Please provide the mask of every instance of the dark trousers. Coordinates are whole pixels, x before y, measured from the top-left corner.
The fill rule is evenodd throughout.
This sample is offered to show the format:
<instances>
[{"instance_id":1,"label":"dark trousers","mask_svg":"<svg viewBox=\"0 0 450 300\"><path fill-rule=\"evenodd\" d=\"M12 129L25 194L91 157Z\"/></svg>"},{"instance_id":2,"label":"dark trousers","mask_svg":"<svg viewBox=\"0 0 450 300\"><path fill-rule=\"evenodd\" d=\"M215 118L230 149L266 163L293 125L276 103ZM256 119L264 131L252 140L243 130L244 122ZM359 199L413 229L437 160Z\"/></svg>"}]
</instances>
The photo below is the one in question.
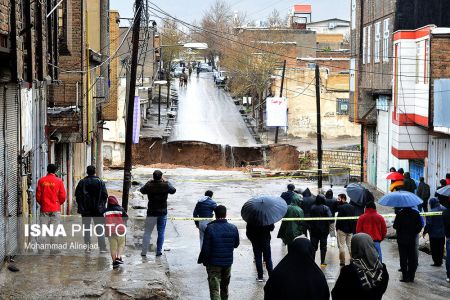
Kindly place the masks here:
<instances>
[{"instance_id":1,"label":"dark trousers","mask_svg":"<svg viewBox=\"0 0 450 300\"><path fill-rule=\"evenodd\" d=\"M442 265L443 260L443 256L445 241L445 237L439 238L431 238L430 236L430 246L432 258L435 265Z\"/></svg>"},{"instance_id":2,"label":"dark trousers","mask_svg":"<svg viewBox=\"0 0 450 300\"><path fill-rule=\"evenodd\" d=\"M415 242L414 243L398 244L399 255L400 257L400 265L402 274L404 279L414 280L415 274L418 264L418 255L417 246Z\"/></svg>"},{"instance_id":3,"label":"dark trousers","mask_svg":"<svg viewBox=\"0 0 450 300\"><path fill-rule=\"evenodd\" d=\"M258 274L258 278L263 278L263 262L262 264L263 259L266 264L266 268L269 276L271 275L273 268L272 260L271 257L271 253L270 240L266 239L268 240L251 240L254 255L257 272Z\"/></svg>"},{"instance_id":4,"label":"dark trousers","mask_svg":"<svg viewBox=\"0 0 450 300\"><path fill-rule=\"evenodd\" d=\"M104 217L84 216L82 216L82 223L86 231L84 231L84 243L89 247L91 243L91 235L89 230L86 229L93 227L92 226L92 219L95 225L103 225L104 225ZM106 243L104 233L106 229L104 226L103 226L103 230L100 226L95 226L95 233L98 239L98 245L100 250L106 250Z\"/></svg>"},{"instance_id":5,"label":"dark trousers","mask_svg":"<svg viewBox=\"0 0 450 300\"><path fill-rule=\"evenodd\" d=\"M314 248L315 252L316 253L319 247L319 241L320 243L320 250L321 264L324 264L327 250L327 236L317 236L313 234L310 236L310 240Z\"/></svg>"},{"instance_id":6,"label":"dark trousers","mask_svg":"<svg viewBox=\"0 0 450 300\"><path fill-rule=\"evenodd\" d=\"M228 290L228 286L230 282L231 274L231 267L206 266L208 276L208 280L210 293L210 300L227 300L229 295Z\"/></svg>"}]
</instances>

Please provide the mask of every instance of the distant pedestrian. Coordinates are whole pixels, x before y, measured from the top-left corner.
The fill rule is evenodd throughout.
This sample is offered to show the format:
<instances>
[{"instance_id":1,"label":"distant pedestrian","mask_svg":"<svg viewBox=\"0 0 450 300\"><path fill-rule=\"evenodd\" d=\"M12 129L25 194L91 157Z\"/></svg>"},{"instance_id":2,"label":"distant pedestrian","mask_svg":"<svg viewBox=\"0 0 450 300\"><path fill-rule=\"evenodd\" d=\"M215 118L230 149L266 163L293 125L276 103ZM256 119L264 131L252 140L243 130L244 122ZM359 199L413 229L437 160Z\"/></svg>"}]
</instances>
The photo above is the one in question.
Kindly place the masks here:
<instances>
[{"instance_id":1,"label":"distant pedestrian","mask_svg":"<svg viewBox=\"0 0 450 300\"><path fill-rule=\"evenodd\" d=\"M397 172L395 167L391 167L389 171L390 172Z\"/></svg>"},{"instance_id":2,"label":"distant pedestrian","mask_svg":"<svg viewBox=\"0 0 450 300\"><path fill-rule=\"evenodd\" d=\"M156 256L161 256L163 247L166 223L167 221L167 204L168 194L175 194L176 190L171 183L163 178L163 173L159 170L155 170L153 173L153 180L148 181L140 190L141 193L148 196L148 202L147 217L145 223L145 227L142 244L142 249L141 256L146 256L152 232L156 224L158 234L156 252Z\"/></svg>"},{"instance_id":3,"label":"distant pedestrian","mask_svg":"<svg viewBox=\"0 0 450 300\"><path fill-rule=\"evenodd\" d=\"M325 204L330 210L333 217L334 217L337 211L338 205L337 199L334 197L333 192L330 188L325 194ZM330 222L330 237L334 238L336 237L336 233L335 222Z\"/></svg>"},{"instance_id":4,"label":"distant pedestrian","mask_svg":"<svg viewBox=\"0 0 450 300\"><path fill-rule=\"evenodd\" d=\"M211 300L227 300L229 295L228 286L230 282L231 274L231 267L233 263L233 250L239 246L239 234L236 226L227 222L226 217L226 207L222 205L218 205L214 211L216 219L208 224L205 232L203 245L197 262L206 266Z\"/></svg>"},{"instance_id":5,"label":"distant pedestrian","mask_svg":"<svg viewBox=\"0 0 450 300\"><path fill-rule=\"evenodd\" d=\"M108 237L110 248L113 269L117 268L123 263L122 256L125 246L126 220L128 216L124 209L120 206L116 197L114 196L109 196L107 208L104 214L105 220L106 230L106 234Z\"/></svg>"},{"instance_id":6,"label":"distant pedestrian","mask_svg":"<svg viewBox=\"0 0 450 300\"><path fill-rule=\"evenodd\" d=\"M417 196L422 199L423 203L422 205L419 205L419 210L423 209L424 212L428 212L428 201L430 197L430 186L424 182L424 177L420 177L419 182L420 180L417 190Z\"/></svg>"},{"instance_id":7,"label":"distant pedestrian","mask_svg":"<svg viewBox=\"0 0 450 300\"><path fill-rule=\"evenodd\" d=\"M321 266L324 267L326 266L325 261L327 250L327 239L329 232L329 227L330 221L326 220L320 220L318 221L310 221L310 231L311 235L310 239L315 251L317 251L320 243L320 256ZM325 197L322 195L317 195L315 203L311 208L310 217L314 218L331 217L331 212L329 208L325 204Z\"/></svg>"},{"instance_id":8,"label":"distant pedestrian","mask_svg":"<svg viewBox=\"0 0 450 300\"><path fill-rule=\"evenodd\" d=\"M271 254L271 248L270 244L271 238L271 233L274 229L274 224L264 226L260 226L254 225L247 223L246 230L246 234L252 245L253 252L257 271L257 282L263 282L263 259L265 264L269 278L272 272L273 268Z\"/></svg>"},{"instance_id":9,"label":"distant pedestrian","mask_svg":"<svg viewBox=\"0 0 450 300\"><path fill-rule=\"evenodd\" d=\"M376 210L376 206L374 202L370 202L366 204L365 213L359 217L357 222L356 229L356 233L364 233L369 234L372 238L375 247L377 251L381 262L382 262L383 258L382 259L381 243L386 236L387 232L387 228L385 220Z\"/></svg>"},{"instance_id":10,"label":"distant pedestrian","mask_svg":"<svg viewBox=\"0 0 450 300\"><path fill-rule=\"evenodd\" d=\"M446 239L446 268L447 278L446 280L449 284L450 282L450 232L450 205L448 202L446 208L446 210L444 210L443 215L442 213L443 219L444 227Z\"/></svg>"},{"instance_id":11,"label":"distant pedestrian","mask_svg":"<svg viewBox=\"0 0 450 300\"><path fill-rule=\"evenodd\" d=\"M410 174L409 172L405 172L404 174L404 178L403 182L404 182L403 190L413 193L415 193L415 191L417 187L415 182L412 178L411 180Z\"/></svg>"},{"instance_id":12,"label":"distant pedestrian","mask_svg":"<svg viewBox=\"0 0 450 300\"><path fill-rule=\"evenodd\" d=\"M57 166L54 164L48 164L47 169L47 175L38 180L36 194L36 200L40 207L40 225L49 225L58 226L60 223L60 215L61 205L63 205L66 199L66 193L63 181L56 176ZM50 254L59 254L60 250L53 248L58 248L56 244L56 237L50 237L50 242L51 246ZM42 245L45 242L44 238L39 239ZM38 250L38 253L42 254L45 250Z\"/></svg>"},{"instance_id":13,"label":"distant pedestrian","mask_svg":"<svg viewBox=\"0 0 450 300\"><path fill-rule=\"evenodd\" d=\"M426 218L426 224L425 228L423 232L423 237L427 234L429 235L430 247L433 262L432 266L440 267L442 265L444 249L445 241L445 232L444 225L443 216L436 215L438 216L430 216ZM430 198L430 212L442 212L447 209L440 204L436 198Z\"/></svg>"},{"instance_id":14,"label":"distant pedestrian","mask_svg":"<svg viewBox=\"0 0 450 300\"><path fill-rule=\"evenodd\" d=\"M401 282L414 282L415 274L418 264L418 244L416 241L418 235L422 229L422 222L418 211L411 208L412 207L402 208L396 215L393 226L397 233L397 240L402 276Z\"/></svg>"},{"instance_id":15,"label":"distant pedestrian","mask_svg":"<svg viewBox=\"0 0 450 300\"><path fill-rule=\"evenodd\" d=\"M446 185L450 185L450 173L446 173L446 180L445 178L446 182Z\"/></svg>"},{"instance_id":16,"label":"distant pedestrian","mask_svg":"<svg viewBox=\"0 0 450 300\"><path fill-rule=\"evenodd\" d=\"M302 235L306 236L307 232L306 227L307 229L306 222L302 221L282 221L277 237L282 239L284 244L289 246L294 240L296 238ZM289 206L286 214L283 218L304 218L304 213L300 206L301 206L302 202L294 199Z\"/></svg>"},{"instance_id":17,"label":"distant pedestrian","mask_svg":"<svg viewBox=\"0 0 450 300\"><path fill-rule=\"evenodd\" d=\"M351 254L352 258L350 264L342 268L335 285L331 293L333 300L359 299L370 300L381 300L387 288L389 279L389 275L385 265L380 261L372 240L370 236L364 233L360 233L353 236L351 243Z\"/></svg>"},{"instance_id":18,"label":"distant pedestrian","mask_svg":"<svg viewBox=\"0 0 450 300\"><path fill-rule=\"evenodd\" d=\"M308 300L328 300L330 295L328 285L324 274L317 265L314 260L314 247L308 239L304 238L296 238L288 247L288 253L274 269L264 288L264 300L295 300L299 299Z\"/></svg>"},{"instance_id":19,"label":"distant pedestrian","mask_svg":"<svg viewBox=\"0 0 450 300\"><path fill-rule=\"evenodd\" d=\"M75 191L75 195L78 206L78 212L82 217L83 228L92 228L92 221L94 221L96 234L98 241L98 245L101 253L107 253L104 231L100 226L104 226L104 217L103 215L106 209L106 206L108 195L105 184L100 178L96 176L96 170L95 166L89 165L86 170L87 176L79 181ZM86 251L88 252L92 249L91 242L91 236L90 231L84 231L84 242L86 246Z\"/></svg>"},{"instance_id":20,"label":"distant pedestrian","mask_svg":"<svg viewBox=\"0 0 450 300\"><path fill-rule=\"evenodd\" d=\"M298 195L294 192L295 188L295 185L291 184L288 184L287 187L287 191L282 193L281 195L281 199L282 197L286 202L288 206L291 202L293 197Z\"/></svg>"},{"instance_id":21,"label":"distant pedestrian","mask_svg":"<svg viewBox=\"0 0 450 300\"><path fill-rule=\"evenodd\" d=\"M212 199L213 195L213 191L207 190L204 195L197 203L194 210L193 215L194 218L213 218L214 210L218 204ZM205 220L201 221L195 221L195 226L199 229L200 245L200 250L203 243L204 234L207 224L211 221Z\"/></svg>"},{"instance_id":22,"label":"distant pedestrian","mask_svg":"<svg viewBox=\"0 0 450 300\"><path fill-rule=\"evenodd\" d=\"M337 236L337 240L339 251L340 266L345 266L345 250L347 247L350 256L351 250L351 243L352 237L355 232L356 228L356 224L355 220L337 220L336 223ZM355 216L354 207L348 203L347 203L345 194L339 194L337 204L338 202L337 214L338 212L338 217L351 217Z\"/></svg>"},{"instance_id":23,"label":"distant pedestrian","mask_svg":"<svg viewBox=\"0 0 450 300\"><path fill-rule=\"evenodd\" d=\"M403 175L405 174L403 173L405 173L403 168L400 168L396 171L399 173Z\"/></svg>"}]
</instances>

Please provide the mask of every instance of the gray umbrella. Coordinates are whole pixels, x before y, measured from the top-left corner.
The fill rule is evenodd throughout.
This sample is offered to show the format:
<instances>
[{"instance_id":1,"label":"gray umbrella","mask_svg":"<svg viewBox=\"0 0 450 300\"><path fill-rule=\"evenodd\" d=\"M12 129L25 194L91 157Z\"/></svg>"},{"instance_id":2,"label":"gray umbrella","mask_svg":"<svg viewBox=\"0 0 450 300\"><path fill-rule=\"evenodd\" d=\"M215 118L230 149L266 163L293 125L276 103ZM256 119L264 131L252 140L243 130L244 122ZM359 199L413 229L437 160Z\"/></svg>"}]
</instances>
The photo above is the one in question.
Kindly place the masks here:
<instances>
[{"instance_id":1,"label":"gray umbrella","mask_svg":"<svg viewBox=\"0 0 450 300\"><path fill-rule=\"evenodd\" d=\"M350 183L352 184L347 185L346 190L347 194L349 197L351 202L361 207L364 207L367 201L367 199L370 193L367 189L360 184L354 183ZM372 197L373 199L373 194Z\"/></svg>"},{"instance_id":2,"label":"gray umbrella","mask_svg":"<svg viewBox=\"0 0 450 300\"><path fill-rule=\"evenodd\" d=\"M264 195L252 198L244 204L241 210L241 215L243 219L247 222L255 225L259 225L263 226L273 224L277 222L283 218L287 211L287 204L282 198L277 196L272 196Z\"/></svg>"},{"instance_id":3,"label":"gray umbrella","mask_svg":"<svg viewBox=\"0 0 450 300\"><path fill-rule=\"evenodd\" d=\"M446 185L448 186L445 186L437 190L436 193L440 195L450 197L450 185Z\"/></svg>"}]
</instances>

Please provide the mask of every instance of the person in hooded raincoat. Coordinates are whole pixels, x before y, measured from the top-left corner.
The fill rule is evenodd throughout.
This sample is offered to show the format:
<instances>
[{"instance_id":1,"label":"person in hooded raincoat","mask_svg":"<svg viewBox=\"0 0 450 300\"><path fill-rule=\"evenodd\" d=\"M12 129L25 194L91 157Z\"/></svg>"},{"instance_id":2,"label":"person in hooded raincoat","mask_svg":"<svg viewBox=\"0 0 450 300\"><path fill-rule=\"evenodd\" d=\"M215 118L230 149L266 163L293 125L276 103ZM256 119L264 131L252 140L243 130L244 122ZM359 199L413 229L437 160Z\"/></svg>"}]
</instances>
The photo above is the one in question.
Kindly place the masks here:
<instances>
[{"instance_id":1,"label":"person in hooded raincoat","mask_svg":"<svg viewBox=\"0 0 450 300\"><path fill-rule=\"evenodd\" d=\"M327 239L329 232L329 224L333 221L323 220L316 220L312 221L309 221L311 240L311 242L317 252L320 242L320 254L321 266L326 267L325 260L327 249ZM312 206L310 214L311 217L316 218L331 217L331 212L329 208L325 204L325 197L322 195L317 195L316 198L315 204Z\"/></svg>"},{"instance_id":2,"label":"person in hooded raincoat","mask_svg":"<svg viewBox=\"0 0 450 300\"><path fill-rule=\"evenodd\" d=\"M274 269L264 288L264 300L295 300L299 299L306 300L328 300L330 295L328 285L324 274L317 265L314 260L314 249L311 243L308 239L300 237L294 240L288 247L288 253Z\"/></svg>"},{"instance_id":3,"label":"person in hooded raincoat","mask_svg":"<svg viewBox=\"0 0 450 300\"><path fill-rule=\"evenodd\" d=\"M309 217L310 215L311 208L315 201L315 197L307 187L302 193L303 199L303 207L302 207L305 217Z\"/></svg>"},{"instance_id":4,"label":"person in hooded raincoat","mask_svg":"<svg viewBox=\"0 0 450 300\"><path fill-rule=\"evenodd\" d=\"M333 300L356 299L373 300L377 300L381 299L387 288L389 280L389 275L385 265L380 261L372 239L368 234L362 233L358 233L353 236L351 243L351 254L352 258L350 264L342 268L335 285L331 293Z\"/></svg>"},{"instance_id":5,"label":"person in hooded raincoat","mask_svg":"<svg viewBox=\"0 0 450 300\"><path fill-rule=\"evenodd\" d=\"M283 221L281 225L278 233L277 238L281 238L284 244L289 246L294 240L296 238L302 235L306 235L306 229L305 222L301 221ZM287 213L283 218L303 218L304 216L303 210L301 208L302 202L299 197L296 197L291 203L288 207Z\"/></svg>"},{"instance_id":6,"label":"person in hooded raincoat","mask_svg":"<svg viewBox=\"0 0 450 300\"><path fill-rule=\"evenodd\" d=\"M426 224L425 228L423 232L423 237L427 234L429 235L430 247L433 263L431 266L439 267L442 266L445 241L445 236L443 216L431 216L426 218ZM431 212L442 212L447 209L439 203L438 199L432 197L429 202Z\"/></svg>"}]
</instances>

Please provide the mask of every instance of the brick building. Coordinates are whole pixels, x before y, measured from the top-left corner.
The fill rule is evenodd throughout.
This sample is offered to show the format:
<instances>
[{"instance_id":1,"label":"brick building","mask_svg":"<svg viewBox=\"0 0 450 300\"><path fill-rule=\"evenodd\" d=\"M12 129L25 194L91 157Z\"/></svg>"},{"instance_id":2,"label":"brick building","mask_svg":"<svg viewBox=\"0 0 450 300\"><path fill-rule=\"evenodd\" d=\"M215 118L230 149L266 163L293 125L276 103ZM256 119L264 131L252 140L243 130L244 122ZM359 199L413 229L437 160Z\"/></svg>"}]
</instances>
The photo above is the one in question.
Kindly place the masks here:
<instances>
[{"instance_id":1,"label":"brick building","mask_svg":"<svg viewBox=\"0 0 450 300\"><path fill-rule=\"evenodd\" d=\"M55 28L53 16L45 18L50 9L44 1L34 1L1 0L0 5L0 134L0 201L0 265L1 266L5 257L16 254L19 250L19 235L18 220L31 221L36 220L28 216L36 216L37 209L34 195L37 179L44 174L47 161L47 144L45 132L47 103L47 88L57 76L57 70L52 67L56 59L53 45L56 40L51 34Z\"/></svg>"},{"instance_id":2,"label":"brick building","mask_svg":"<svg viewBox=\"0 0 450 300\"><path fill-rule=\"evenodd\" d=\"M393 75L394 70L393 57L395 58L393 33L400 30L415 30L425 25L432 24L439 26L450 26L450 2L442 0L421 0L412 2L407 0L351 0L351 31L350 94L349 119L363 125L362 146L362 175L366 181L382 190L386 190L386 181L384 177L390 166L401 167L408 169L417 169L413 162L410 167L410 162L400 161L394 156L386 154L393 152L390 143L390 136L393 113L392 97L395 79ZM402 78L410 75L399 74Z\"/></svg>"}]
</instances>

